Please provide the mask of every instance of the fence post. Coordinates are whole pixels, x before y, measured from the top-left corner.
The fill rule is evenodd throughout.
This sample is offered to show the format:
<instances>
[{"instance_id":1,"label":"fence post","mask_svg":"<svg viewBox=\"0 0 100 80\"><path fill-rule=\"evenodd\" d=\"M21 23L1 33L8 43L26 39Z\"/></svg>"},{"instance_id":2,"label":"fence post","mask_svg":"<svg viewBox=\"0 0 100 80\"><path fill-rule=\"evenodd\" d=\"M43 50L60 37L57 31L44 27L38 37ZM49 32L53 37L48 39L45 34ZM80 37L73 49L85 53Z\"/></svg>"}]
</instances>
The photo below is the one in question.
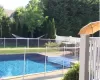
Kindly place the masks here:
<instances>
[{"instance_id":1,"label":"fence post","mask_svg":"<svg viewBox=\"0 0 100 80\"><path fill-rule=\"evenodd\" d=\"M76 48L77 50L76 46L77 48L76 43L76 38L75 40L75 48L74 57L78 56L77 55L77 54L76 50L77 52Z\"/></svg>"},{"instance_id":2,"label":"fence post","mask_svg":"<svg viewBox=\"0 0 100 80\"><path fill-rule=\"evenodd\" d=\"M38 39L38 49L39 47L39 37Z\"/></svg>"},{"instance_id":3,"label":"fence post","mask_svg":"<svg viewBox=\"0 0 100 80\"><path fill-rule=\"evenodd\" d=\"M89 65L88 66L89 58L89 35L81 35L81 39L80 48L80 65L79 76L79 80L89 80L89 73L88 69Z\"/></svg>"},{"instance_id":4,"label":"fence post","mask_svg":"<svg viewBox=\"0 0 100 80\"><path fill-rule=\"evenodd\" d=\"M27 48L29 48L29 37L27 40Z\"/></svg>"},{"instance_id":5,"label":"fence post","mask_svg":"<svg viewBox=\"0 0 100 80\"><path fill-rule=\"evenodd\" d=\"M46 45L45 57L45 64L44 68L45 72L44 73L44 78L46 75L46 68L47 60L46 62L47 56L47 47Z\"/></svg>"},{"instance_id":6,"label":"fence post","mask_svg":"<svg viewBox=\"0 0 100 80\"><path fill-rule=\"evenodd\" d=\"M5 47L5 36L4 38L4 49Z\"/></svg>"},{"instance_id":7,"label":"fence post","mask_svg":"<svg viewBox=\"0 0 100 80\"><path fill-rule=\"evenodd\" d=\"M63 59L62 63L63 61L63 68L62 73L64 77L64 67L65 63L64 65L65 60ZM64 49L63 53L63 57L65 57L65 51L66 49L64 45L63 49Z\"/></svg>"},{"instance_id":8,"label":"fence post","mask_svg":"<svg viewBox=\"0 0 100 80\"><path fill-rule=\"evenodd\" d=\"M17 47L17 37L16 39L16 49Z\"/></svg>"},{"instance_id":9,"label":"fence post","mask_svg":"<svg viewBox=\"0 0 100 80\"><path fill-rule=\"evenodd\" d=\"M27 48L25 46L24 53L24 60L23 71L23 79L21 80L24 80L25 74L25 70L26 72L25 68L26 70L26 62L25 64L26 58L26 50Z\"/></svg>"}]
</instances>

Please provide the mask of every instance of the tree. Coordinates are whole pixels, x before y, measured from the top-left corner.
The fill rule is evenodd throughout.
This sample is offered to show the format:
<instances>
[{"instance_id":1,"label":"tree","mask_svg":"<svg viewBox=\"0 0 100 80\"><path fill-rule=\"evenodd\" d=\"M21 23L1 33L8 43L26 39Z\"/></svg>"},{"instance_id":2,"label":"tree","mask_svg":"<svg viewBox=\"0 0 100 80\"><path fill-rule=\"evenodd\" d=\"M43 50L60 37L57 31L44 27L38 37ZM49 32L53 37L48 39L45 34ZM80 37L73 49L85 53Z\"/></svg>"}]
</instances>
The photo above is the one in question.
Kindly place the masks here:
<instances>
[{"instance_id":1,"label":"tree","mask_svg":"<svg viewBox=\"0 0 100 80\"><path fill-rule=\"evenodd\" d=\"M3 7L0 6L0 23L1 21L3 16L5 15Z\"/></svg>"},{"instance_id":2,"label":"tree","mask_svg":"<svg viewBox=\"0 0 100 80\"><path fill-rule=\"evenodd\" d=\"M1 26L2 17L4 16L4 10L0 5L0 37L2 37L2 30L1 32L2 28L2 24Z\"/></svg>"},{"instance_id":3,"label":"tree","mask_svg":"<svg viewBox=\"0 0 100 80\"><path fill-rule=\"evenodd\" d=\"M26 7L26 12L25 13L26 19L25 17L26 21L25 20L26 24L28 27L29 32L31 32L31 37L33 37L33 34L36 28L39 27L40 27L44 20L43 13L43 7L40 0L30 0L30 1Z\"/></svg>"},{"instance_id":4,"label":"tree","mask_svg":"<svg viewBox=\"0 0 100 80\"><path fill-rule=\"evenodd\" d=\"M55 39L56 35L54 34L56 34L55 30L56 32L55 26L55 22L53 17L52 21L51 32L51 39Z\"/></svg>"},{"instance_id":5,"label":"tree","mask_svg":"<svg viewBox=\"0 0 100 80\"><path fill-rule=\"evenodd\" d=\"M38 31L43 32L39 29L43 29L41 27L43 26L41 26L44 20L43 11L43 6L40 0L30 0L26 7L24 9L23 7L17 8L13 15L14 20L14 24L16 27L15 26L16 31L14 33L20 36L25 36L26 38L26 35L29 36L27 35L31 33L31 37L33 37L34 33L37 37L36 33L37 35L37 32L40 32ZM14 27L11 28L14 29Z\"/></svg>"},{"instance_id":6,"label":"tree","mask_svg":"<svg viewBox=\"0 0 100 80\"><path fill-rule=\"evenodd\" d=\"M48 38L53 39L55 39L56 36L54 35L56 34L55 31L55 22L53 18L51 22L49 19L48 27L48 31L47 35L48 33Z\"/></svg>"},{"instance_id":7,"label":"tree","mask_svg":"<svg viewBox=\"0 0 100 80\"><path fill-rule=\"evenodd\" d=\"M49 21L48 16L46 16L42 25L43 26L41 30L44 35L45 33L45 38L48 38L48 25Z\"/></svg>"},{"instance_id":8,"label":"tree","mask_svg":"<svg viewBox=\"0 0 100 80\"><path fill-rule=\"evenodd\" d=\"M54 18L55 19L55 23L57 30L57 34L60 35L71 36L69 35L74 36L79 36L77 35L81 27L82 27L90 22L99 20L99 0L42 0L42 3L43 1L45 7L44 12L44 16L49 16L49 20L50 19Z\"/></svg>"},{"instance_id":9,"label":"tree","mask_svg":"<svg viewBox=\"0 0 100 80\"><path fill-rule=\"evenodd\" d=\"M2 37L10 37L11 33L11 21L9 17L5 16L3 16L2 19L1 23L2 27Z\"/></svg>"},{"instance_id":10,"label":"tree","mask_svg":"<svg viewBox=\"0 0 100 80\"><path fill-rule=\"evenodd\" d=\"M23 29L25 22L25 8L21 7L19 8L17 8L15 12L14 11L13 16L15 24L15 31L16 29L15 34L22 36L23 36Z\"/></svg>"},{"instance_id":11,"label":"tree","mask_svg":"<svg viewBox=\"0 0 100 80\"><path fill-rule=\"evenodd\" d=\"M10 37L11 31L10 30L11 28L10 27L11 21L9 17L5 14L3 7L0 7L0 37Z\"/></svg>"}]
</instances>

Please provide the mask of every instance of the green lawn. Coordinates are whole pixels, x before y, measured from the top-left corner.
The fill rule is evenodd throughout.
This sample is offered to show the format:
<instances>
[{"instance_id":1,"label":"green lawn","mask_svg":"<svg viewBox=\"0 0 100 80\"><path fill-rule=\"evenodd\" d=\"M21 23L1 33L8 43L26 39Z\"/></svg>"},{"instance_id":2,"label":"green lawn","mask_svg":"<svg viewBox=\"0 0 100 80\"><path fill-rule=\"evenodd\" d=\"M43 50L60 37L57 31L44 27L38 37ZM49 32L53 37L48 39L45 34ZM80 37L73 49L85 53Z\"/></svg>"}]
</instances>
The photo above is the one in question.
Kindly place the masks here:
<instances>
[{"instance_id":1,"label":"green lawn","mask_svg":"<svg viewBox=\"0 0 100 80\"><path fill-rule=\"evenodd\" d=\"M33 53L42 52L46 52L46 48L0 48L0 54L21 54L25 52L26 53ZM51 48L53 49L47 49L47 52L59 52L59 50L55 49Z\"/></svg>"}]
</instances>

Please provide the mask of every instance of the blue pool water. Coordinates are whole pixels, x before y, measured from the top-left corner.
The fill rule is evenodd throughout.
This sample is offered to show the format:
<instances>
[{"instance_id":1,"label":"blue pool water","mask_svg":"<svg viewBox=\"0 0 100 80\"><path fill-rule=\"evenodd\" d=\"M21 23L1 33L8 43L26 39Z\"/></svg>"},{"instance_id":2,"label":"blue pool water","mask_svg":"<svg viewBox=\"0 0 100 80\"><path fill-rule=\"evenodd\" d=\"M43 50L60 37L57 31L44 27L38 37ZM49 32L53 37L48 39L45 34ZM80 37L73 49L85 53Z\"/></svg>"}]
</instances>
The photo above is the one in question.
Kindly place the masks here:
<instances>
[{"instance_id":1,"label":"blue pool water","mask_svg":"<svg viewBox=\"0 0 100 80\"><path fill-rule=\"evenodd\" d=\"M24 67L23 69L24 65L24 55L22 54L18 54L14 55L0 55L0 77L7 77L14 76L23 75L24 73ZM44 72L45 70L45 56L38 54L27 54L25 58L26 58L25 63L25 74L29 74L36 73ZM50 61L51 57L50 60L47 56L46 58L46 63L47 61L46 66L46 71L49 71L61 69L63 68L62 65L61 65L58 64L52 63L52 59L50 63Z\"/></svg>"}]
</instances>

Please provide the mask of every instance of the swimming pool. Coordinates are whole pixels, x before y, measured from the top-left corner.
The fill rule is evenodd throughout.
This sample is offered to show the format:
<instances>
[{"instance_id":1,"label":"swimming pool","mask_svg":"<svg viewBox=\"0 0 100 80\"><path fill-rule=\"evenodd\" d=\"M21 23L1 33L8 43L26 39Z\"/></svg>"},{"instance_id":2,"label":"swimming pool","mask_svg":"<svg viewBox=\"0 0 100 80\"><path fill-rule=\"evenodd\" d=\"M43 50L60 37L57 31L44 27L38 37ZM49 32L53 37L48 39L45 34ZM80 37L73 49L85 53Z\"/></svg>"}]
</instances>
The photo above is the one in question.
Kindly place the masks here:
<instances>
[{"instance_id":1,"label":"swimming pool","mask_svg":"<svg viewBox=\"0 0 100 80\"><path fill-rule=\"evenodd\" d=\"M48 61L48 57L46 57L46 67L45 64L45 56L44 55L40 55L40 54L35 53L33 54L26 54L26 58L25 56L26 59L24 64L24 55L22 54L6 55L0 55L0 77L6 77L17 76L25 74L31 74L36 73L45 72L45 70L46 68L46 71L50 71L62 69L63 68L62 65L56 64L52 62L51 63L49 59ZM25 64L25 69L23 68L24 66Z\"/></svg>"}]
</instances>

